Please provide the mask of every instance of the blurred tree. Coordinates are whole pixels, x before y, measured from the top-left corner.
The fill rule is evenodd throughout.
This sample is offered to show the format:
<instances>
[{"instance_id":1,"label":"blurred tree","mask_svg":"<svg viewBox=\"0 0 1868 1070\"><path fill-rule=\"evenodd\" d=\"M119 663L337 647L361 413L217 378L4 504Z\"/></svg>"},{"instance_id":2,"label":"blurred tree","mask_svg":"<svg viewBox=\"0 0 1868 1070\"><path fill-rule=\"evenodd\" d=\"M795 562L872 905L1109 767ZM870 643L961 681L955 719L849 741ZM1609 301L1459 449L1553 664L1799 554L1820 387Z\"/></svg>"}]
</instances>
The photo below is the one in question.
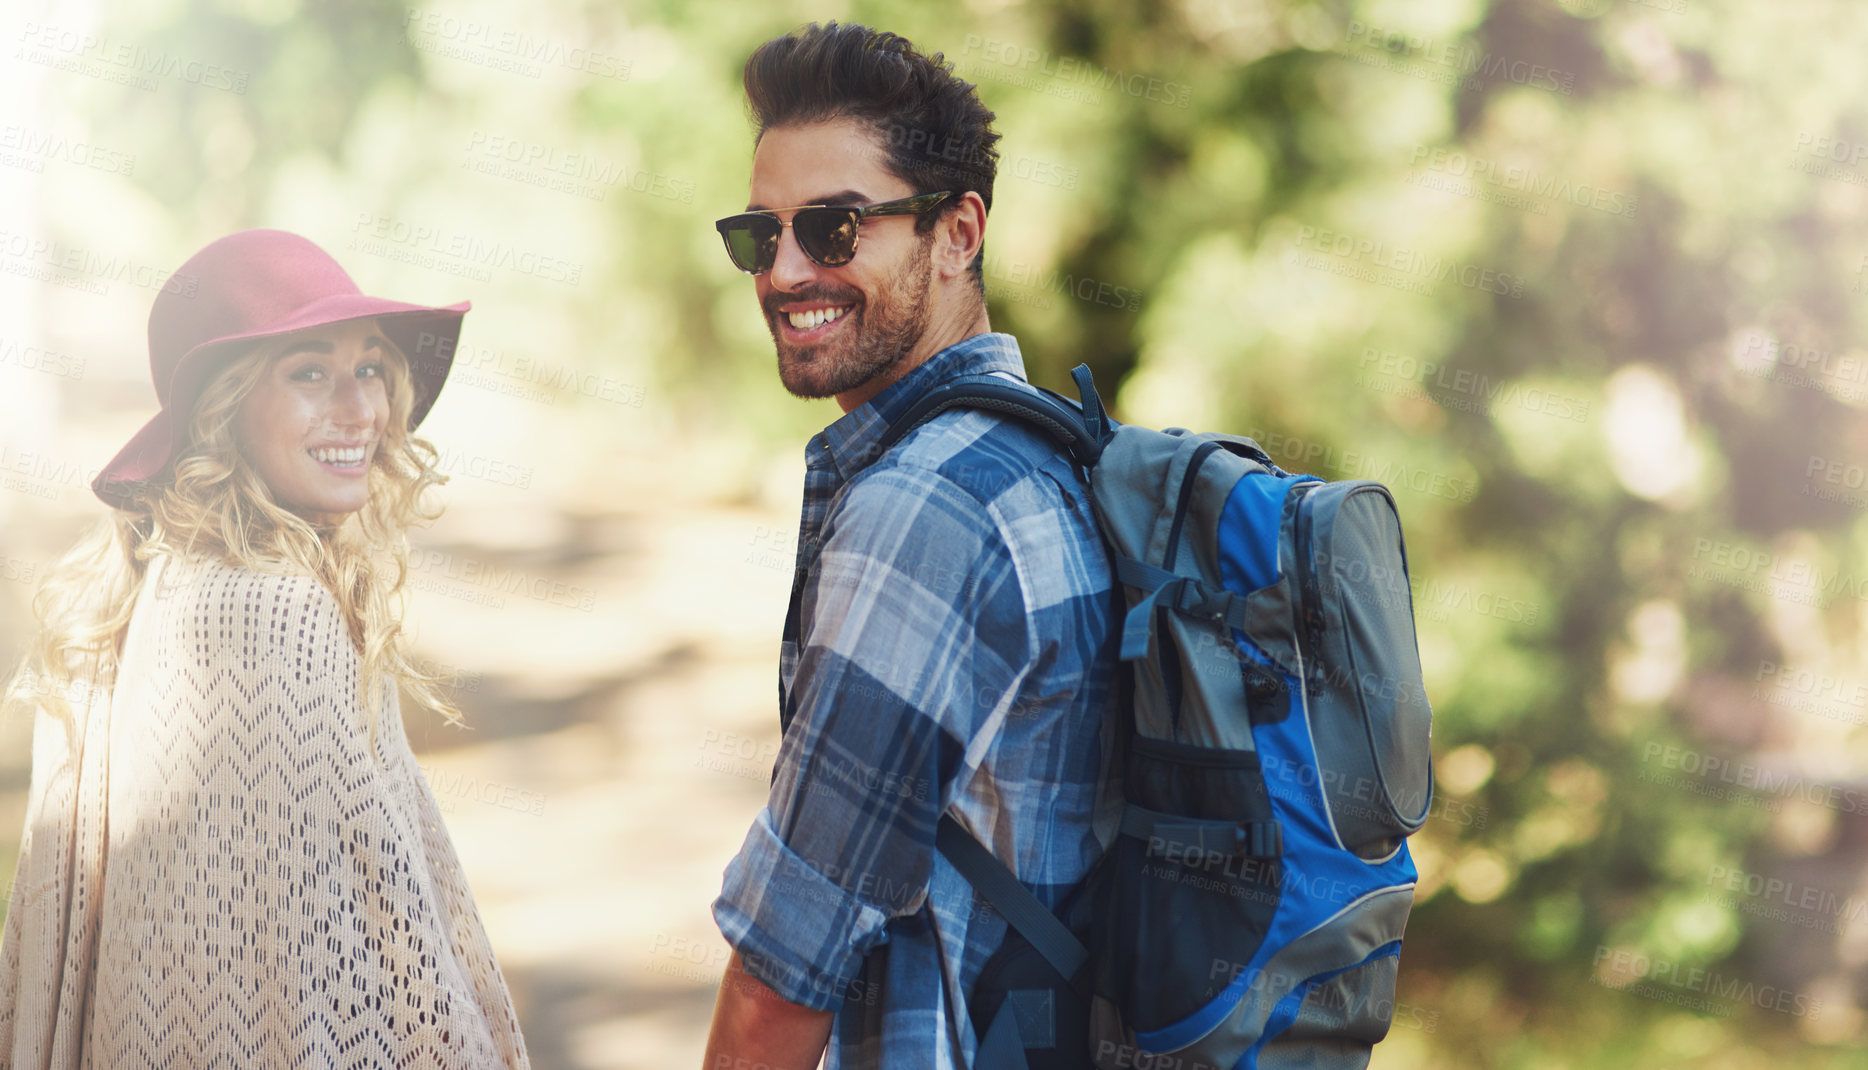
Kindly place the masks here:
<instances>
[{"instance_id":1,"label":"blurred tree","mask_svg":"<svg viewBox=\"0 0 1868 1070\"><path fill-rule=\"evenodd\" d=\"M953 61L999 115L1004 138L986 276L994 327L1017 334L1036 379L1058 388L1083 360L1132 419L1251 432L1290 468L1394 484L1408 524L1421 648L1436 708L1441 797L1417 847L1423 874L1398 999L1434 1014L1432 1030L1400 1027L1376 1058L1438 1066L1763 1065L1794 1049L1809 1064L1850 1065L1867 976L1855 933L1782 922L1720 892L1723 873L1786 875L1844 901L1864 895L1859 846L1868 836L1859 693L1799 696L1796 679L1868 680L1868 532L1858 474L1868 450L1868 363L1860 345L1868 184L1862 64L1868 25L1841 1L1729 7L1700 0L1450 0L1428 4L1285 0L987 2L938 9L891 0L770 6L544 3L526 25L574 41L621 41L632 70L626 82L494 80L411 46L404 29L421 12L364 0L194 3L107 6L114 34L251 73L246 93L144 93L96 84L72 92L105 138L139 154L135 182L191 236L274 220L292 167L322 159L385 207L445 195L452 209L590 245L583 286L529 295L530 325L581 368L637 370L685 400L677 435L746 441L749 469L835 417L829 403L794 404L772 382L769 343L744 279L727 266L708 222L742 204L751 145L737 75L758 42L832 13L894 30ZM464 134L496 120L689 182L686 199L617 194L572 222L435 165L456 156ZM1751 984L1690 1010L1706 991L1664 981L1645 998L1614 965L1618 952L1663 959ZM1755 992L1767 984L1826 1001L1823 1014L1771 1013ZM379 107L398 147L386 156L365 136Z\"/></svg>"}]
</instances>

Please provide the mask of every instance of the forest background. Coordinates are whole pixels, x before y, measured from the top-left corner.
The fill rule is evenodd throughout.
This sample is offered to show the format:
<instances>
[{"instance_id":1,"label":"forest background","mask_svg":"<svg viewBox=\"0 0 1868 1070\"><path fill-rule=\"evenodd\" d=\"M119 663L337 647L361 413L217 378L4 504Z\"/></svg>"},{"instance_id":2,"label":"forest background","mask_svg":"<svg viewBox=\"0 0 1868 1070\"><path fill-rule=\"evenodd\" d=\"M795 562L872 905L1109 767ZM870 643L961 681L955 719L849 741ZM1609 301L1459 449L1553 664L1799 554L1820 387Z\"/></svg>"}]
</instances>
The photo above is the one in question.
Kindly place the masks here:
<instances>
[{"instance_id":1,"label":"forest background","mask_svg":"<svg viewBox=\"0 0 1868 1070\"><path fill-rule=\"evenodd\" d=\"M851 19L900 32L978 85L1004 136L985 272L993 327L1017 334L1034 380L1057 389L1087 360L1126 420L1249 433L1290 469L1388 482L1402 506L1434 731L1439 797L1414 849L1422 876L1381 1067L1858 1066L1868 1001L1868 349L1868 18L1848 0L1283 0L654 3L319 0L13 0L0 15L0 653L23 647L36 581L101 510L88 480L153 409L143 332L151 300L189 253L229 230L274 225L313 237L374 294L474 305L451 382L422 432L441 448L446 516L417 534L410 624L473 728L410 711L409 732L445 810L541 1069L695 1065L725 952L707 908L762 796L778 740L772 687L807 438L839 413L783 393L749 282L728 264L710 221L743 208L751 144L738 70L756 44L812 20ZM24 811L30 724L0 724L0 873L10 874Z\"/></svg>"}]
</instances>

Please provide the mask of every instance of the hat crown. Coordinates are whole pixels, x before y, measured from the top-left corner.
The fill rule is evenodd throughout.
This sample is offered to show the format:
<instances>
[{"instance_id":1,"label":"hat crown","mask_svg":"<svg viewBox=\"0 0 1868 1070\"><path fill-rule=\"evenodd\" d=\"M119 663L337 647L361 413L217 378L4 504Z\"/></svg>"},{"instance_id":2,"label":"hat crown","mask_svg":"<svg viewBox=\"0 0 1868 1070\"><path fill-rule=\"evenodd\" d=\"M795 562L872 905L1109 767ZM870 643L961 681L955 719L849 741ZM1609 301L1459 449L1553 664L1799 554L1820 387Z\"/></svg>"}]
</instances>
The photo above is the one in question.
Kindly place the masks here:
<instances>
[{"instance_id":1,"label":"hat crown","mask_svg":"<svg viewBox=\"0 0 1868 1070\"><path fill-rule=\"evenodd\" d=\"M149 323L149 348L152 376L161 403L166 407L176 370L184 356L198 347L216 340L264 333L315 300L332 296L361 294L357 284L333 258L309 239L282 230L256 229L234 233L210 243L177 269L174 276L190 285L163 288L152 305Z\"/></svg>"}]
</instances>

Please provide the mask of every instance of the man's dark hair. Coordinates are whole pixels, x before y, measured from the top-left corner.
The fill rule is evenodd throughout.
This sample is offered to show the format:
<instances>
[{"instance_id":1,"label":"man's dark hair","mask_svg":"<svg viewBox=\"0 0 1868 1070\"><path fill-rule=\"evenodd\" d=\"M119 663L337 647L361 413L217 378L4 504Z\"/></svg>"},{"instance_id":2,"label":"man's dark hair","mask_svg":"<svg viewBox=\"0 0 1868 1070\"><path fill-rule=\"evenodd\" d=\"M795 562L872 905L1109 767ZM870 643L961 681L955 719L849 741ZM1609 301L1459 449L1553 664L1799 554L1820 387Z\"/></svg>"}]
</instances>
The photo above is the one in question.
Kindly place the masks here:
<instances>
[{"instance_id":1,"label":"man's dark hair","mask_svg":"<svg viewBox=\"0 0 1868 1070\"><path fill-rule=\"evenodd\" d=\"M1001 136L990 128L996 114L982 104L973 85L955 76L940 52L925 57L905 38L858 24L815 23L762 44L746 61L743 82L759 139L774 127L849 118L866 123L879 139L884 167L919 193L943 190L977 192L989 212L998 158L995 144ZM939 216L957 207L957 198L940 210L916 218L916 233L927 234ZM983 296L983 246L969 268Z\"/></svg>"}]
</instances>

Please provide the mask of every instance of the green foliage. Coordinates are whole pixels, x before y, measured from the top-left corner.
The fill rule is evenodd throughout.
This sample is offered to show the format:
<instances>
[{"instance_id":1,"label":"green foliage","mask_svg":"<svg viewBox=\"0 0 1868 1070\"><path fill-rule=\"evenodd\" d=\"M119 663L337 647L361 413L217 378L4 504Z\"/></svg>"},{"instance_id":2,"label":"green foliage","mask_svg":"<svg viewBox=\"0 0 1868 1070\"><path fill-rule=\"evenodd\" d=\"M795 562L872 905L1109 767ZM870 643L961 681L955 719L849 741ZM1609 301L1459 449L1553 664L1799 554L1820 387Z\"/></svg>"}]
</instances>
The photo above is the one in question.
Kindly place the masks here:
<instances>
[{"instance_id":1,"label":"green foliage","mask_svg":"<svg viewBox=\"0 0 1868 1070\"><path fill-rule=\"evenodd\" d=\"M445 9L553 40L611 48L630 62L628 79L508 75L410 43L402 7L308 2L110 7L121 33L252 72L247 94L74 90L101 137L138 153L137 185L191 240L242 225L294 225L338 244L358 214L461 225L561 249L585 268L579 286L503 277L471 329L501 345L521 338L580 367L635 377L677 400L672 432L788 452L836 412L783 397L748 284L726 264L709 222L742 204L751 145L736 77L759 41L831 12L901 32L975 79L1005 134L986 274L994 328L1017 333L1035 379L1057 388L1086 360L1133 420L1250 430L1295 470L1389 481L1403 504L1442 773L1436 817L1416 840L1423 873L1399 998L1439 1015L1432 1031L1398 1031L1376 1064L1529 1067L1628 1065L1762 1066L1796 1050L1800 1065L1847 1064L1862 969L1834 936L1709 901L1716 873L1805 867L1804 882L1845 898L1860 894L1843 846L1864 832L1859 811L1679 768L1686 753L1837 786L1865 768L1860 729L1757 690L1764 664L1864 681L1864 492L1809 475L1816 459L1862 464L1865 162L1820 146L1868 140L1862 85L1868 26L1844 3L1721 5L1705 0L1451 0L1431 4L1217 0L836 6L576 3ZM618 189L590 202L469 173L462 150L490 131L688 183L688 199ZM1601 960L1617 949L1826 998L1828 1018L1763 1010L1756 999L1713 1000L1729 1017L1642 997ZM1761 572L1729 563L1741 552L1775 555Z\"/></svg>"}]
</instances>

